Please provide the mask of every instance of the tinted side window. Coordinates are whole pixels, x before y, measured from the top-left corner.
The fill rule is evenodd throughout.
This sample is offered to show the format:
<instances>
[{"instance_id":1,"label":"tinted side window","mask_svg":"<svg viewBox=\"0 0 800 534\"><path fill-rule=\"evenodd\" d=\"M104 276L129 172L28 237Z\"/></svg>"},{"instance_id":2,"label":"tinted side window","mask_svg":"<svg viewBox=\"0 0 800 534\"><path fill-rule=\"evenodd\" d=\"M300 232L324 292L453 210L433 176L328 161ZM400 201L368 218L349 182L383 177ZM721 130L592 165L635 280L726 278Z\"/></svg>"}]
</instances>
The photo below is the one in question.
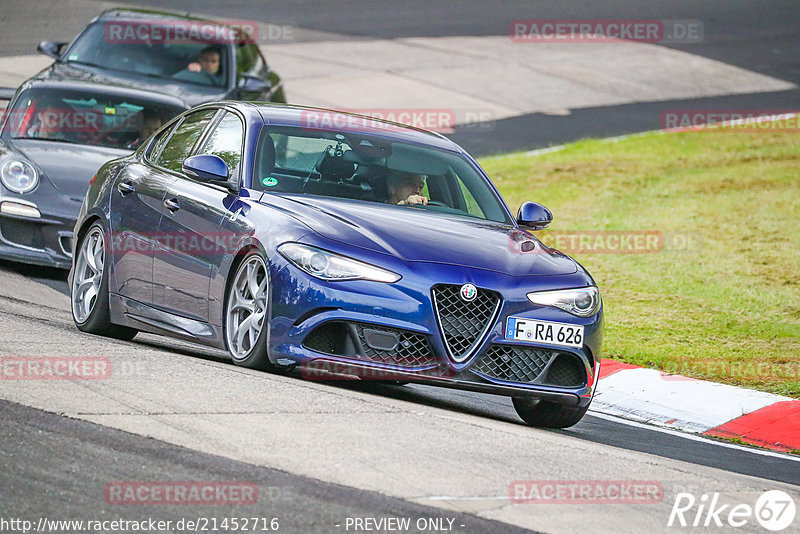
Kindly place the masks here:
<instances>
[{"instance_id":1,"label":"tinted side window","mask_svg":"<svg viewBox=\"0 0 800 534\"><path fill-rule=\"evenodd\" d=\"M480 218L487 218L483 211L469 189L460 178L457 178L458 185L464 200L465 206L460 208L464 210L470 214Z\"/></svg>"},{"instance_id":2,"label":"tinted side window","mask_svg":"<svg viewBox=\"0 0 800 534\"><path fill-rule=\"evenodd\" d=\"M238 177L239 171L239 167L242 157L243 138L244 130L241 120L233 113L228 112L218 124L209 138L201 153L217 155L226 163L232 177Z\"/></svg>"},{"instance_id":3,"label":"tinted side window","mask_svg":"<svg viewBox=\"0 0 800 534\"><path fill-rule=\"evenodd\" d=\"M174 130L175 124L170 127L166 128L155 137L148 148L145 154L146 159L153 161L159 154L165 143L169 138L169 134Z\"/></svg>"},{"instance_id":4,"label":"tinted side window","mask_svg":"<svg viewBox=\"0 0 800 534\"><path fill-rule=\"evenodd\" d=\"M217 111L216 109L208 109L189 114L177 128L166 144L155 162L157 164L173 171L180 172L183 162L189 155L194 145L200 137L206 127Z\"/></svg>"}]
</instances>

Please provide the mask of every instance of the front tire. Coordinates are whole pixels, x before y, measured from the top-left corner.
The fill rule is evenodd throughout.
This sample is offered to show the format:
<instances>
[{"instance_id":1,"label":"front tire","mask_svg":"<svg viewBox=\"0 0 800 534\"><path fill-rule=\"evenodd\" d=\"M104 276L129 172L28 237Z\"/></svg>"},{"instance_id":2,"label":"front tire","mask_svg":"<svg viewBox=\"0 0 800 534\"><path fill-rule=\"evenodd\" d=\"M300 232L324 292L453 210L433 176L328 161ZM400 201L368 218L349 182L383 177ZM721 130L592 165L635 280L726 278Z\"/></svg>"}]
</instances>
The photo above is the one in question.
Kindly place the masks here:
<instances>
[{"instance_id":1,"label":"front tire","mask_svg":"<svg viewBox=\"0 0 800 534\"><path fill-rule=\"evenodd\" d=\"M269 275L265 262L259 253L253 252L244 257L238 266L230 284L225 309L225 340L228 351L235 365L274 372L278 369L268 358L266 345L269 289Z\"/></svg>"},{"instance_id":2,"label":"front tire","mask_svg":"<svg viewBox=\"0 0 800 534\"><path fill-rule=\"evenodd\" d=\"M582 408L574 407L548 401L531 398L516 397L512 399L514 407L518 414L528 425L536 427L553 428L565 428L570 427L578 423L583 417L588 409L588 405Z\"/></svg>"},{"instance_id":3,"label":"front tire","mask_svg":"<svg viewBox=\"0 0 800 534\"><path fill-rule=\"evenodd\" d=\"M85 234L78 245L78 255L74 268L71 287L71 306L73 319L77 328L84 332L124 340L130 340L137 334L137 330L111 323L110 319L108 281L109 273L106 251L105 232L100 223L94 223Z\"/></svg>"}]
</instances>

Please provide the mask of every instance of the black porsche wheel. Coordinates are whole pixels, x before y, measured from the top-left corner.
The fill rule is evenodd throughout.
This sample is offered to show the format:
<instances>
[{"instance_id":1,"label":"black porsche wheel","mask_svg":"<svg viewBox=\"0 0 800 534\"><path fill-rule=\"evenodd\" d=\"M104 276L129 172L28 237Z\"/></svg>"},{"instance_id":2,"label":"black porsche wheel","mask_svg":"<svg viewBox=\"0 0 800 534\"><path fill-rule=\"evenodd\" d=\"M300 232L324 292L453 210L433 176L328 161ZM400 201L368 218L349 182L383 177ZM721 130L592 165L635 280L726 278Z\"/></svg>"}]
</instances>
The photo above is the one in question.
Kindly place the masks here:
<instances>
[{"instance_id":1,"label":"black porsche wheel","mask_svg":"<svg viewBox=\"0 0 800 534\"><path fill-rule=\"evenodd\" d=\"M529 425L537 427L552 428L566 428L577 424L583 417L588 409L588 405L582 408L578 408L533 398L513 398L513 404L519 416Z\"/></svg>"},{"instance_id":2,"label":"black porsche wheel","mask_svg":"<svg viewBox=\"0 0 800 534\"><path fill-rule=\"evenodd\" d=\"M100 223L94 223L79 242L77 259L75 263L71 288L71 307L74 321L78 329L88 333L125 340L130 340L137 334L137 330L128 327L112 324L110 320L108 284L108 271L106 259L105 232Z\"/></svg>"}]
</instances>

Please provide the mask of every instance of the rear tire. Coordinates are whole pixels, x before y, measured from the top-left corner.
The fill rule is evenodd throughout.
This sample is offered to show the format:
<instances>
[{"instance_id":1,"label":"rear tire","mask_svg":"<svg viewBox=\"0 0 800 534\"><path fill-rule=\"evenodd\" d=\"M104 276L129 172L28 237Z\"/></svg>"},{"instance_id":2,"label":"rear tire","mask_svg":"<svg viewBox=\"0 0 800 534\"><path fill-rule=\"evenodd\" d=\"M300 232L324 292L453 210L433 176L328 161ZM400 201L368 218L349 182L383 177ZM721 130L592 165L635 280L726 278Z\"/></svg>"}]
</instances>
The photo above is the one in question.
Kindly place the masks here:
<instances>
[{"instance_id":1,"label":"rear tire","mask_svg":"<svg viewBox=\"0 0 800 534\"><path fill-rule=\"evenodd\" d=\"M518 397L512 399L514 407L518 414L528 425L536 427L553 428L565 428L570 427L578 423L583 417L588 409L588 405L582 408L574 407L543 400L538 400L534 398L524 398Z\"/></svg>"},{"instance_id":2,"label":"rear tire","mask_svg":"<svg viewBox=\"0 0 800 534\"><path fill-rule=\"evenodd\" d=\"M95 222L84 235L75 249L79 251L74 267L70 296L73 319L77 328L84 332L124 340L130 340L139 332L135 329L111 323L110 319L108 281L109 271L107 259L106 233L101 223Z\"/></svg>"}]
</instances>

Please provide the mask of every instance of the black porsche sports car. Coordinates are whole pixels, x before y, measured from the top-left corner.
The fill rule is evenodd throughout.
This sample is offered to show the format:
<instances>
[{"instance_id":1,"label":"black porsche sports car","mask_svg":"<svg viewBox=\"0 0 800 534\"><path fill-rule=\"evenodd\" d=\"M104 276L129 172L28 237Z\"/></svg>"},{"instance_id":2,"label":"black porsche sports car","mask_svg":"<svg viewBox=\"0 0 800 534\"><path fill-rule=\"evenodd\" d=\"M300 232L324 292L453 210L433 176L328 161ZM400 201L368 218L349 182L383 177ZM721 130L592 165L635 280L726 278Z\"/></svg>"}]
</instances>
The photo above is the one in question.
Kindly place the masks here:
<instances>
[{"instance_id":1,"label":"black porsche sports car","mask_svg":"<svg viewBox=\"0 0 800 534\"><path fill-rule=\"evenodd\" d=\"M6 111L0 136L0 258L67 269L71 265L72 231L81 203L94 175L105 162L129 154L170 119L187 108L179 98L153 92L86 81L62 80L42 76L23 83Z\"/></svg>"}]
</instances>

